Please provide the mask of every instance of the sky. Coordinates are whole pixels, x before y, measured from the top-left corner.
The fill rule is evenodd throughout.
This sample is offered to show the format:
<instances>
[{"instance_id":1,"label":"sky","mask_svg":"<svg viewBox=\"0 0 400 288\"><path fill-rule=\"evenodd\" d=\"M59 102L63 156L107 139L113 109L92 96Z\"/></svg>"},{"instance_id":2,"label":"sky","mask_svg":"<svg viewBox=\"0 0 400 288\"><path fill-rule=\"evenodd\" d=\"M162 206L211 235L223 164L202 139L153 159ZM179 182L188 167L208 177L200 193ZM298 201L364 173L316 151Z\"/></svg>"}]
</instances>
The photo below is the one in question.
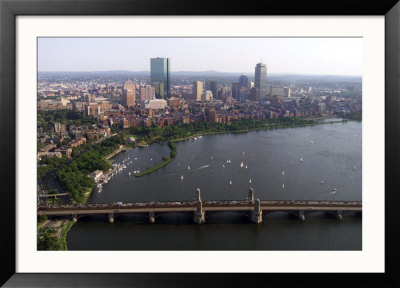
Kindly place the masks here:
<instances>
[{"instance_id":1,"label":"sky","mask_svg":"<svg viewBox=\"0 0 400 288\"><path fill-rule=\"evenodd\" d=\"M150 71L150 58L161 57L170 58L171 72L182 71L211 71L245 73L254 73L255 64L261 61L267 65L268 73L277 74L337 75L345 75L362 76L363 38L38 38L38 71L107 71L111 70Z\"/></svg>"}]
</instances>

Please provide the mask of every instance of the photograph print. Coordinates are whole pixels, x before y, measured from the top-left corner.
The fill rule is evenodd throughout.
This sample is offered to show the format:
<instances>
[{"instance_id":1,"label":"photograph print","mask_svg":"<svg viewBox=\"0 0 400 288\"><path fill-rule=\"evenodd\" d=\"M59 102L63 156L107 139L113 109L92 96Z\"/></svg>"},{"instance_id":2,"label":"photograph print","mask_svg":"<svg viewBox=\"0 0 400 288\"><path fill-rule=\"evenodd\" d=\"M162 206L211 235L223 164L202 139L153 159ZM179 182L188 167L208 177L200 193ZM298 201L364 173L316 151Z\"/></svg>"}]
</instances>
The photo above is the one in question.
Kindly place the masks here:
<instances>
[{"instance_id":1,"label":"photograph print","mask_svg":"<svg viewBox=\"0 0 400 288\"><path fill-rule=\"evenodd\" d=\"M352 37L250 37L246 38L214 37L148 38L38 37L37 43L37 250L289 250L319 251L324 250L362 250L362 61L363 39Z\"/></svg>"}]
</instances>

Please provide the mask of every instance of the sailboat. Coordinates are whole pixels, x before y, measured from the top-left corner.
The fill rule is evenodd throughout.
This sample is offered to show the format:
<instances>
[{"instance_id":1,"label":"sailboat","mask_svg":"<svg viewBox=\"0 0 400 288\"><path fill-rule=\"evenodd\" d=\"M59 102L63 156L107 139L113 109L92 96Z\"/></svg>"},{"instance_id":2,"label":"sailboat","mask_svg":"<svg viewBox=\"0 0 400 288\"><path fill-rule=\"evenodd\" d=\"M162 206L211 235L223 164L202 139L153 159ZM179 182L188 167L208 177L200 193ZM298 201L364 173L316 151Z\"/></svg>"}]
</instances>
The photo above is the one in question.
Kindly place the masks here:
<instances>
[{"instance_id":1,"label":"sailboat","mask_svg":"<svg viewBox=\"0 0 400 288\"><path fill-rule=\"evenodd\" d=\"M232 181L230 181L229 184L232 185Z\"/></svg>"},{"instance_id":2,"label":"sailboat","mask_svg":"<svg viewBox=\"0 0 400 288\"><path fill-rule=\"evenodd\" d=\"M131 172L127 173L130 175L128 176L131 176Z\"/></svg>"},{"instance_id":3,"label":"sailboat","mask_svg":"<svg viewBox=\"0 0 400 288\"><path fill-rule=\"evenodd\" d=\"M253 183L252 182L250 178L249 180L249 184Z\"/></svg>"},{"instance_id":4,"label":"sailboat","mask_svg":"<svg viewBox=\"0 0 400 288\"><path fill-rule=\"evenodd\" d=\"M187 169L190 170L190 166L188 165Z\"/></svg>"},{"instance_id":5,"label":"sailboat","mask_svg":"<svg viewBox=\"0 0 400 288\"><path fill-rule=\"evenodd\" d=\"M303 162L303 160L304 159L300 158L300 162Z\"/></svg>"},{"instance_id":6,"label":"sailboat","mask_svg":"<svg viewBox=\"0 0 400 288\"><path fill-rule=\"evenodd\" d=\"M282 188L286 187L285 186L284 182L282 185Z\"/></svg>"},{"instance_id":7,"label":"sailboat","mask_svg":"<svg viewBox=\"0 0 400 288\"><path fill-rule=\"evenodd\" d=\"M243 168L243 162L241 162L240 167Z\"/></svg>"},{"instance_id":8,"label":"sailboat","mask_svg":"<svg viewBox=\"0 0 400 288\"><path fill-rule=\"evenodd\" d=\"M246 164L245 169L248 169L248 166Z\"/></svg>"},{"instance_id":9,"label":"sailboat","mask_svg":"<svg viewBox=\"0 0 400 288\"><path fill-rule=\"evenodd\" d=\"M324 182L325 181L321 180L321 184L324 184Z\"/></svg>"},{"instance_id":10,"label":"sailboat","mask_svg":"<svg viewBox=\"0 0 400 288\"><path fill-rule=\"evenodd\" d=\"M285 174L284 169L282 172L283 177Z\"/></svg>"},{"instance_id":11,"label":"sailboat","mask_svg":"<svg viewBox=\"0 0 400 288\"><path fill-rule=\"evenodd\" d=\"M183 175L181 175L181 180L183 180Z\"/></svg>"},{"instance_id":12,"label":"sailboat","mask_svg":"<svg viewBox=\"0 0 400 288\"><path fill-rule=\"evenodd\" d=\"M225 168L225 165L223 163L222 167Z\"/></svg>"}]
</instances>

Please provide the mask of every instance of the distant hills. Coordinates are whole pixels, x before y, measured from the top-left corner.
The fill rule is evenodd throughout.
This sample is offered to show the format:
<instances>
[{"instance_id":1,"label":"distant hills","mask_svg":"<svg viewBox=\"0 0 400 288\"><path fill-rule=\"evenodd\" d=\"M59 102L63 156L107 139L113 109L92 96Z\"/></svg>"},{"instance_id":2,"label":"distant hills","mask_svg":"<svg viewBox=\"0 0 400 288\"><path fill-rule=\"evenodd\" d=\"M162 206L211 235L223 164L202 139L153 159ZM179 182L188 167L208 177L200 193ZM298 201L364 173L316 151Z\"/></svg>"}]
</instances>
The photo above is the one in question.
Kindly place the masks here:
<instances>
[{"instance_id":1,"label":"distant hills","mask_svg":"<svg viewBox=\"0 0 400 288\"><path fill-rule=\"evenodd\" d=\"M150 75L150 71L139 71L117 70L111 70L109 71L76 71L78 72L70 71L39 71L38 75L42 77L54 76L79 77L117 77L148 76ZM300 80L305 81L309 80L328 81L337 81L362 82L362 76L323 75L291 74L279 74L267 73L267 78L275 80ZM208 78L217 77L238 77L242 74L246 74L250 79L254 78L254 71L245 73L237 72L222 72L210 70L208 71L170 71L172 77L176 76L197 77L210 77Z\"/></svg>"}]
</instances>

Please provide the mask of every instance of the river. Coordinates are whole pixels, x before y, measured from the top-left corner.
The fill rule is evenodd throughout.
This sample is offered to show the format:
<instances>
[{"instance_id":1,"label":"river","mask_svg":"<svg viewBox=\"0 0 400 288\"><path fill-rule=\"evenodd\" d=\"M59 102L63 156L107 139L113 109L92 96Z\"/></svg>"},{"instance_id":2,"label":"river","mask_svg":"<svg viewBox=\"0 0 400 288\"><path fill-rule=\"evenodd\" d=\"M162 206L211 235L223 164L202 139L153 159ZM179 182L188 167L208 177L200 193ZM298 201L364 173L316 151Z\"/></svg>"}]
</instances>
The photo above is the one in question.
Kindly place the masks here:
<instances>
[{"instance_id":1,"label":"river","mask_svg":"<svg viewBox=\"0 0 400 288\"><path fill-rule=\"evenodd\" d=\"M95 203L150 201L182 201L193 200L196 188L200 188L202 200L246 199L249 187L254 188L256 198L263 200L331 200L362 201L362 124L358 122L348 122L296 128L289 128L236 134L208 135L196 140L188 140L177 143L177 156L164 168L143 177L134 177L134 170L142 171L170 154L167 144L154 144L144 148L136 148L116 156L114 163L128 163L127 168L104 184L101 193L95 189L88 202ZM86 217L79 220L68 233L67 240L69 250L362 250L362 218L356 215L345 215L342 221L321 213L310 214L304 222L287 213L265 213L261 224L250 223L247 217L239 213L222 212L206 216L206 223L201 225L193 224L191 216L177 213L158 216L155 224L149 224L144 216L135 215L117 217L114 223L108 223L105 217Z\"/></svg>"}]
</instances>

